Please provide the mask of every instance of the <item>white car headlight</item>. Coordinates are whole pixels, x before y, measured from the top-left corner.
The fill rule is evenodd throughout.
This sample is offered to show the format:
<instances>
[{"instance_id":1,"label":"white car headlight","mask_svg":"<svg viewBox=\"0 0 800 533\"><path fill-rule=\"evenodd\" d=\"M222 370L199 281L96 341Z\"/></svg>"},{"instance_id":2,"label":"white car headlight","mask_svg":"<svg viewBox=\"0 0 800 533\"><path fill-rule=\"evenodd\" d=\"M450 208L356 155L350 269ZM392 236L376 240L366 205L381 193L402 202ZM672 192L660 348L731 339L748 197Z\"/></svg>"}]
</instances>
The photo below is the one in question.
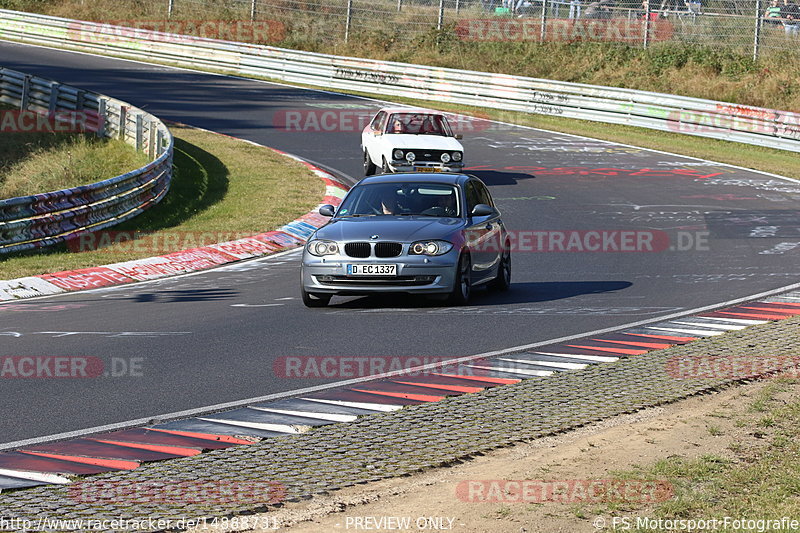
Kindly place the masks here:
<instances>
[{"instance_id":1,"label":"white car headlight","mask_svg":"<svg viewBox=\"0 0 800 533\"><path fill-rule=\"evenodd\" d=\"M462 153L463 152L453 152L452 157L453 161L459 162L461 161L463 156Z\"/></svg>"},{"instance_id":2,"label":"white car headlight","mask_svg":"<svg viewBox=\"0 0 800 533\"><path fill-rule=\"evenodd\" d=\"M450 162L451 158L449 154L445 152L445 153L442 154L440 159L445 164Z\"/></svg>"},{"instance_id":3,"label":"white car headlight","mask_svg":"<svg viewBox=\"0 0 800 533\"><path fill-rule=\"evenodd\" d=\"M440 240L432 240L428 241L419 241L412 243L409 249L409 255L422 255L435 256L442 255L450 251L453 247L452 243Z\"/></svg>"},{"instance_id":4,"label":"white car headlight","mask_svg":"<svg viewBox=\"0 0 800 533\"><path fill-rule=\"evenodd\" d=\"M414 152L411 151L407 153L405 157L408 162L412 162L415 161L416 157L414 153Z\"/></svg>"},{"instance_id":5,"label":"white car headlight","mask_svg":"<svg viewBox=\"0 0 800 533\"><path fill-rule=\"evenodd\" d=\"M395 149L393 152L393 159L396 160L400 160L404 158L404 153L403 151L399 149Z\"/></svg>"},{"instance_id":6,"label":"white car headlight","mask_svg":"<svg viewBox=\"0 0 800 533\"><path fill-rule=\"evenodd\" d=\"M323 240L312 240L307 245L307 249L310 254L318 257L328 255L333 255L338 254L338 246L335 242Z\"/></svg>"}]
</instances>

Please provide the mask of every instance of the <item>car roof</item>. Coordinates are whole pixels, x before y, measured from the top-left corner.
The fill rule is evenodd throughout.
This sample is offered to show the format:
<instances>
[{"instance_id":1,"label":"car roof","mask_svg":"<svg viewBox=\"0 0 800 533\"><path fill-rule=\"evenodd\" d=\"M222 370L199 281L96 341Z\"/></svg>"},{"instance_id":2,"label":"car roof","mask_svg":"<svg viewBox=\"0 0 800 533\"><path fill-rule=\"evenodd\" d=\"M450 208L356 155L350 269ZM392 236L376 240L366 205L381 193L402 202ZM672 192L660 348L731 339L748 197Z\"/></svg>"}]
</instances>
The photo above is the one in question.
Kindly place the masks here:
<instances>
[{"instance_id":1,"label":"car roof","mask_svg":"<svg viewBox=\"0 0 800 533\"><path fill-rule=\"evenodd\" d=\"M437 173L433 174L423 173L395 173L391 174L384 174L366 177L359 181L358 184L385 183L397 183L410 182L435 183L455 185L461 185L472 176L460 173Z\"/></svg>"},{"instance_id":2,"label":"car roof","mask_svg":"<svg viewBox=\"0 0 800 533\"><path fill-rule=\"evenodd\" d=\"M415 107L411 108L407 107L385 107L379 110L389 113L387 114L400 113L419 113L440 115L444 115L444 112L425 108L421 108Z\"/></svg>"}]
</instances>

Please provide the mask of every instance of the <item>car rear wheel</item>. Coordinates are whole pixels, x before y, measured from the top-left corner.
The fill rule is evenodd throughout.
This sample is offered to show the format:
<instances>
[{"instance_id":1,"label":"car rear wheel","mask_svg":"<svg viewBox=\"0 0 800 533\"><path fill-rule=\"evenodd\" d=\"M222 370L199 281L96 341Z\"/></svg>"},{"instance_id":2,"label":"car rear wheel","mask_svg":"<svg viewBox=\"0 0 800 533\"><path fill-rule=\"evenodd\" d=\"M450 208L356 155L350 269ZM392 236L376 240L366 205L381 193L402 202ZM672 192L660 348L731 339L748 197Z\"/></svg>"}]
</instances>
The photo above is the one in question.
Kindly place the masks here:
<instances>
[{"instance_id":1,"label":"car rear wheel","mask_svg":"<svg viewBox=\"0 0 800 533\"><path fill-rule=\"evenodd\" d=\"M468 303L471 293L471 260L468 253L462 253L459 260L453 289L448 298L448 304L456 306L465 305Z\"/></svg>"},{"instance_id":2,"label":"car rear wheel","mask_svg":"<svg viewBox=\"0 0 800 533\"><path fill-rule=\"evenodd\" d=\"M364 170L365 176L370 176L375 174L377 169L376 165L372 161L367 150L364 150Z\"/></svg>"},{"instance_id":3,"label":"car rear wheel","mask_svg":"<svg viewBox=\"0 0 800 533\"><path fill-rule=\"evenodd\" d=\"M310 293L301 288L302 300L305 306L312 308L323 307L327 306L331 299L332 295L328 294L316 293Z\"/></svg>"},{"instance_id":4,"label":"car rear wheel","mask_svg":"<svg viewBox=\"0 0 800 533\"><path fill-rule=\"evenodd\" d=\"M510 243L507 242L504 248L501 258L496 278L489 283L489 288L498 291L504 291L509 289L511 282L511 256Z\"/></svg>"}]
</instances>

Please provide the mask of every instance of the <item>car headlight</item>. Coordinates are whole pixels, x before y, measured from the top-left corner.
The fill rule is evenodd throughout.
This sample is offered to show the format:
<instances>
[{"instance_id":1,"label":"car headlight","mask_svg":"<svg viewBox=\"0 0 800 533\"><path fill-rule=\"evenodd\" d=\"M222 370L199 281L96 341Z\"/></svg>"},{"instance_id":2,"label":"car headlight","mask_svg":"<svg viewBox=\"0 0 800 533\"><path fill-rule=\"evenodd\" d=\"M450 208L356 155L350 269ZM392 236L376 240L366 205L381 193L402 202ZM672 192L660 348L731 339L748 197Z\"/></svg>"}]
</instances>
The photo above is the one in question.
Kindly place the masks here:
<instances>
[{"instance_id":1,"label":"car headlight","mask_svg":"<svg viewBox=\"0 0 800 533\"><path fill-rule=\"evenodd\" d=\"M422 255L435 256L442 255L452 250L453 244L446 241L436 240L431 240L429 241L420 241L412 243L409 249L409 254L414 255Z\"/></svg>"},{"instance_id":2,"label":"car headlight","mask_svg":"<svg viewBox=\"0 0 800 533\"><path fill-rule=\"evenodd\" d=\"M415 152L408 152L405 156L405 157L408 162L412 162L415 161L416 157L414 153Z\"/></svg>"},{"instance_id":3,"label":"car headlight","mask_svg":"<svg viewBox=\"0 0 800 533\"><path fill-rule=\"evenodd\" d=\"M445 152L441 156L441 161L446 164L446 163L450 162L451 158L449 154Z\"/></svg>"},{"instance_id":4,"label":"car headlight","mask_svg":"<svg viewBox=\"0 0 800 533\"><path fill-rule=\"evenodd\" d=\"M404 153L401 149L397 149L393 151L393 159L396 160L400 160L404 158Z\"/></svg>"},{"instance_id":5,"label":"car headlight","mask_svg":"<svg viewBox=\"0 0 800 533\"><path fill-rule=\"evenodd\" d=\"M328 255L333 255L338 254L338 246L335 242L323 240L314 240L308 243L307 248L308 252L313 255L318 257Z\"/></svg>"},{"instance_id":6,"label":"car headlight","mask_svg":"<svg viewBox=\"0 0 800 533\"><path fill-rule=\"evenodd\" d=\"M452 156L453 161L459 162L461 161L463 156L461 152L454 152L453 151Z\"/></svg>"}]
</instances>

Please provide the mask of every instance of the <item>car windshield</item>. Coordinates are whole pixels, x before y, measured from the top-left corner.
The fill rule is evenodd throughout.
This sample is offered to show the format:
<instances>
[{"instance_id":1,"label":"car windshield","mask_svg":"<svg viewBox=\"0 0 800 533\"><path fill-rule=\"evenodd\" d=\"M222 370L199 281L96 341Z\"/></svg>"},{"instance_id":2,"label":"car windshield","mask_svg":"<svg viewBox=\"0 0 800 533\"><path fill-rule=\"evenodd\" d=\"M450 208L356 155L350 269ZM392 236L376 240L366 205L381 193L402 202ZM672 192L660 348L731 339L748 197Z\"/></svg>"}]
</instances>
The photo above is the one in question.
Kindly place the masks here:
<instances>
[{"instance_id":1,"label":"car windshield","mask_svg":"<svg viewBox=\"0 0 800 533\"><path fill-rule=\"evenodd\" d=\"M378 216L386 215L409 216L456 217L460 216L457 188L453 185L433 183L409 183L375 183L356 186L347 196L337 213L337 217Z\"/></svg>"},{"instance_id":2,"label":"car windshield","mask_svg":"<svg viewBox=\"0 0 800 533\"><path fill-rule=\"evenodd\" d=\"M441 136L453 136L446 119L443 115L420 113L394 113L390 117L387 123L386 132L392 134L438 135Z\"/></svg>"}]
</instances>

